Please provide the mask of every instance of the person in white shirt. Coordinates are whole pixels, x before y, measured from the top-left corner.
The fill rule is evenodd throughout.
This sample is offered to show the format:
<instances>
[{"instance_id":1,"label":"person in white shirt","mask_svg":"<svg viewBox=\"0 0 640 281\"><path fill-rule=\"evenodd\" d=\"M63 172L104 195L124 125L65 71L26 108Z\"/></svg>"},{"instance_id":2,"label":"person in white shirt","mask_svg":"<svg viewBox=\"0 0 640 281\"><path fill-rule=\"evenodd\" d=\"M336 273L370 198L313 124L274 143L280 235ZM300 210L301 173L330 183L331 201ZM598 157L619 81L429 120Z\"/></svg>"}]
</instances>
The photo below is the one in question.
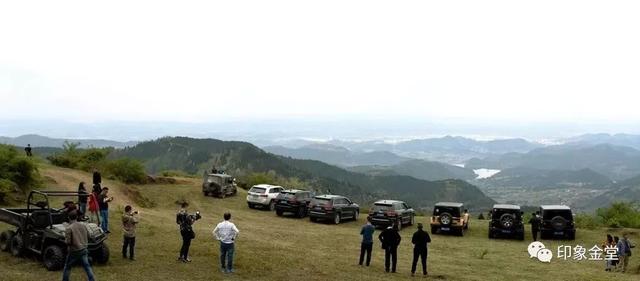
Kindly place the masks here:
<instances>
[{"instance_id":1,"label":"person in white shirt","mask_svg":"<svg viewBox=\"0 0 640 281\"><path fill-rule=\"evenodd\" d=\"M223 272L228 273L234 273L233 266L234 244L239 232L238 228L233 223L229 221L231 219L231 215L228 211L224 215L224 221L218 224L213 231L213 234L216 239L220 241L220 254L221 268Z\"/></svg>"}]
</instances>

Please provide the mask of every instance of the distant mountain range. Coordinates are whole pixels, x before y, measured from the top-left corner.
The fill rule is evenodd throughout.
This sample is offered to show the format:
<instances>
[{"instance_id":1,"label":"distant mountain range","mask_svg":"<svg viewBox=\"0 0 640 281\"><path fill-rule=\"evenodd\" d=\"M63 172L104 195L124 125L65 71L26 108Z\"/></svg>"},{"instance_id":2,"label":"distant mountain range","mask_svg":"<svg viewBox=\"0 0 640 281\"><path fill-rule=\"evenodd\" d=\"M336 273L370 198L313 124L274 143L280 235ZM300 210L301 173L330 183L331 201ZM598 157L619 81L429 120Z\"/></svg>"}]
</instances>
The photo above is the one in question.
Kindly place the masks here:
<instances>
[{"instance_id":1,"label":"distant mountain range","mask_svg":"<svg viewBox=\"0 0 640 281\"><path fill-rule=\"evenodd\" d=\"M494 187L516 187L542 189L550 189L572 187L578 187L598 189L608 188L614 181L590 169L572 170L547 170L521 167L505 169L493 176L485 179L477 180L483 185Z\"/></svg>"},{"instance_id":2,"label":"distant mountain range","mask_svg":"<svg viewBox=\"0 0 640 281\"><path fill-rule=\"evenodd\" d=\"M440 180L451 179L472 180L476 178L477 176L472 170L439 162L420 160L409 160L394 165L386 166L359 166L348 168L352 171L373 175L403 175L425 180Z\"/></svg>"},{"instance_id":3,"label":"distant mountain range","mask_svg":"<svg viewBox=\"0 0 640 281\"><path fill-rule=\"evenodd\" d=\"M279 156L264 151L248 143L223 141L211 139L198 139L182 137L167 137L152 141L142 142L135 146L114 151L112 157L129 157L141 160L151 173L170 169L198 173L214 165L224 169L230 174L241 176L253 172L274 172L281 176L298 178L326 192L329 188L334 193L347 195L361 202L371 202L377 199L397 199L406 201L416 207L432 206L436 201L457 201L464 202L471 208L484 208L491 205L494 201L487 197L476 187L466 182L458 180L426 181L407 176L396 175L374 176L353 172L315 160L302 160Z\"/></svg>"},{"instance_id":4,"label":"distant mountain range","mask_svg":"<svg viewBox=\"0 0 640 281\"><path fill-rule=\"evenodd\" d=\"M69 139L51 138L33 134L28 135L23 135L15 138L9 137L0 137L0 143L8 144L20 147L28 146L26 145L29 144L33 147L44 147L61 148L66 141L77 143L80 143L80 148L94 147L98 148L107 147L122 148L135 145L137 142L132 141L126 142L122 142L100 139Z\"/></svg>"},{"instance_id":5,"label":"distant mountain range","mask_svg":"<svg viewBox=\"0 0 640 281\"><path fill-rule=\"evenodd\" d=\"M470 160L466 163L466 167L473 168L489 168L502 170L512 168L528 168L546 170L571 170L575 171L585 169L590 169L611 179L618 181L630 178L640 174L640 151L629 147L610 145L612 144L602 144L592 145L580 143L572 143L563 145L550 146L533 150L527 153L509 153L501 155L492 156L482 159L475 158Z\"/></svg>"},{"instance_id":6,"label":"distant mountain range","mask_svg":"<svg viewBox=\"0 0 640 281\"><path fill-rule=\"evenodd\" d=\"M366 152L375 151L389 151L401 156L412 158L443 162L454 164L462 163L467 160L475 157L479 158L511 152L527 152L536 148L542 147L544 145L517 138L515 139L506 139L483 141L457 136L447 136L440 138L418 139L403 141L392 143L380 141L365 141L361 142L334 140L327 143L341 146L353 151L362 151Z\"/></svg>"},{"instance_id":7,"label":"distant mountain range","mask_svg":"<svg viewBox=\"0 0 640 281\"><path fill-rule=\"evenodd\" d=\"M281 146L274 146L262 147L266 151L278 155L300 159L318 160L329 164L347 167L351 166L374 165L383 165L381 166L394 165L410 159L408 158L399 156L387 151L358 152L354 152L346 148L335 145L327 144L311 144L298 148L289 148Z\"/></svg>"},{"instance_id":8,"label":"distant mountain range","mask_svg":"<svg viewBox=\"0 0 640 281\"><path fill-rule=\"evenodd\" d=\"M594 145L601 144L609 144L619 146L625 146L640 150L640 135L624 134L586 134L575 137L569 138L563 141L570 143L577 143Z\"/></svg>"},{"instance_id":9,"label":"distant mountain range","mask_svg":"<svg viewBox=\"0 0 640 281\"><path fill-rule=\"evenodd\" d=\"M590 210L606 206L612 202L616 201L620 201L633 202L640 203L640 175L620 182L615 183L609 190L598 196L590 200L583 202L578 206L581 208Z\"/></svg>"}]
</instances>

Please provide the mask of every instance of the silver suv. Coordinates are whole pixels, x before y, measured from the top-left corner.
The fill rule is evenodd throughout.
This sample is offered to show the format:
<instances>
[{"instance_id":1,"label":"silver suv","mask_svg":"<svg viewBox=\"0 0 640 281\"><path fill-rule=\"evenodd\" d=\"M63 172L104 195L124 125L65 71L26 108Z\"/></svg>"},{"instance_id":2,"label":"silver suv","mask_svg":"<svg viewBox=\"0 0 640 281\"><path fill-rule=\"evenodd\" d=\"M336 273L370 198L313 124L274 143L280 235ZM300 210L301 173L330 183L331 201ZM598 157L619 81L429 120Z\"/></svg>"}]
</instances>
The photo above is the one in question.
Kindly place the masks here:
<instances>
[{"instance_id":1,"label":"silver suv","mask_svg":"<svg viewBox=\"0 0 640 281\"><path fill-rule=\"evenodd\" d=\"M257 208L255 207L267 208L271 211L275 210L275 200L279 193L285 189L281 186L277 186L266 184L258 184L251 187L246 198L247 202L249 208Z\"/></svg>"}]
</instances>

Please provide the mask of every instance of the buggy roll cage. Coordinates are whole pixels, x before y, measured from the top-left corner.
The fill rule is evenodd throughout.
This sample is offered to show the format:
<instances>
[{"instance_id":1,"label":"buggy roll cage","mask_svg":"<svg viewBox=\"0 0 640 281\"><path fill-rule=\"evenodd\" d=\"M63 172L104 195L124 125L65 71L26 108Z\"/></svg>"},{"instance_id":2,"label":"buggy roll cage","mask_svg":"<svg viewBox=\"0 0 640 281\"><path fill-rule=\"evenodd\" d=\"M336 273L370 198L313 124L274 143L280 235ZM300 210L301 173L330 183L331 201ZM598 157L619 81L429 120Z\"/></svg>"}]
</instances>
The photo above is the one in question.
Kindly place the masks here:
<instances>
[{"instance_id":1,"label":"buggy roll cage","mask_svg":"<svg viewBox=\"0 0 640 281\"><path fill-rule=\"evenodd\" d=\"M31 218L32 214L32 206L47 210L48 214L49 224L49 229L53 228L53 217L51 213L51 210L49 202L49 196L56 197L78 196L79 197L89 197L91 193L82 193L75 191L40 191L34 190L29 193L27 204L27 221ZM43 207L39 202L33 203L32 200L35 194L43 196L45 199L46 206Z\"/></svg>"}]
</instances>

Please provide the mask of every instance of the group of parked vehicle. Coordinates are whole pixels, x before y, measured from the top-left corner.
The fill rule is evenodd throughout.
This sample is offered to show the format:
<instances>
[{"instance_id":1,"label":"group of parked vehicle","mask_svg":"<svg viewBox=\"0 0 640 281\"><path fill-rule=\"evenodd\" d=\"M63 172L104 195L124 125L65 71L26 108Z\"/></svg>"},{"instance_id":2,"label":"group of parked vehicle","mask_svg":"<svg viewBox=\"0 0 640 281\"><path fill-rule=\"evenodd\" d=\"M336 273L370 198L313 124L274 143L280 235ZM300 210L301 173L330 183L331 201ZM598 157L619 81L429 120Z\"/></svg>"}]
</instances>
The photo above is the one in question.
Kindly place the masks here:
<instances>
[{"instance_id":1,"label":"group of parked vehicle","mask_svg":"<svg viewBox=\"0 0 640 281\"><path fill-rule=\"evenodd\" d=\"M260 208L275 212L279 217L289 213L300 218L308 217L312 221L329 221L338 224L347 219L357 220L360 213L360 206L345 196L335 195L315 195L310 191L294 189L286 189L281 186L265 184L261 184L251 187L246 198L249 208ZM571 210L568 206L560 205L544 205L539 208L538 214L528 223L537 224L533 228L544 239L558 237L575 240L575 227ZM495 204L490 212L488 235L490 239L502 237L523 240L525 235L524 228L523 213L519 205L503 204ZM469 215L463 203L453 202L438 202L434 206L430 222L431 234L452 234L463 236L468 227ZM396 200L380 200L373 203L368 215L372 224L377 227L386 227L395 224L400 229L404 226L415 224L416 211L405 202Z\"/></svg>"}]
</instances>

